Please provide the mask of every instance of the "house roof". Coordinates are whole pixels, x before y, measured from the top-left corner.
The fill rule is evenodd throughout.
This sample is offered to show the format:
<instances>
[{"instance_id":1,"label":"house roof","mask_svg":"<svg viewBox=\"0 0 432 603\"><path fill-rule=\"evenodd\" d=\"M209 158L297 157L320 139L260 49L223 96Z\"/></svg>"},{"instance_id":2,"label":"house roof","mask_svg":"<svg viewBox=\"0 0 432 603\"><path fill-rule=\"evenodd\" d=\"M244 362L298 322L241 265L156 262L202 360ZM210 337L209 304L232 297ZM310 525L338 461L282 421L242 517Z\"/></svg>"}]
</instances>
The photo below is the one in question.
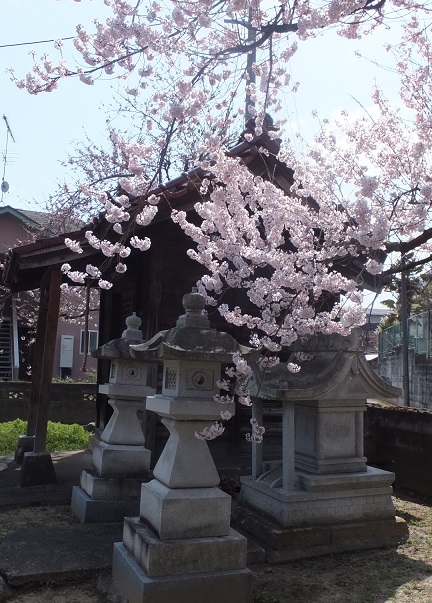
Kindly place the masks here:
<instances>
[{"instance_id":1,"label":"house roof","mask_svg":"<svg viewBox=\"0 0 432 603\"><path fill-rule=\"evenodd\" d=\"M6 206L0 207L0 216L6 214L12 216L18 220L25 223L29 226L39 230L41 228L47 225L50 217L51 216L47 213L14 208L8 205Z\"/></svg>"},{"instance_id":2,"label":"house roof","mask_svg":"<svg viewBox=\"0 0 432 603\"><path fill-rule=\"evenodd\" d=\"M15 247L6 255L3 272L3 281L14 291L28 290L37 288L47 267L68 262L74 270L84 270L86 263L99 264L106 259L101 252L90 246L85 236L86 231L91 230L101 238L109 238L111 227L102 213L90 223L77 230L50 238L40 239L31 244ZM240 157L253 173L266 179L270 177L274 183L289 194L290 188L294 181L294 171L276 158L279 148L279 142L265 133L245 141L243 137L239 143L228 151L229 156ZM195 204L200 198L199 188L203 179L212 177L211 172L207 172L200 168L195 168L155 188L149 194L158 195L163 202L158 204L158 212L152 224L169 219L172 208L185 211L192 210ZM376 292L382 285L379 278L364 270L365 257L357 258L341 258L334 261L341 273L352 278L357 278L361 273L361 286ZM79 241L83 252L79 255L69 249L65 243L65 238ZM142 205L142 198L137 198L132 201L130 212L138 211ZM318 204L311 197L304 200L312 207L319 209ZM138 234L149 227L135 225L134 234ZM270 153L261 152L262 147Z\"/></svg>"}]
</instances>

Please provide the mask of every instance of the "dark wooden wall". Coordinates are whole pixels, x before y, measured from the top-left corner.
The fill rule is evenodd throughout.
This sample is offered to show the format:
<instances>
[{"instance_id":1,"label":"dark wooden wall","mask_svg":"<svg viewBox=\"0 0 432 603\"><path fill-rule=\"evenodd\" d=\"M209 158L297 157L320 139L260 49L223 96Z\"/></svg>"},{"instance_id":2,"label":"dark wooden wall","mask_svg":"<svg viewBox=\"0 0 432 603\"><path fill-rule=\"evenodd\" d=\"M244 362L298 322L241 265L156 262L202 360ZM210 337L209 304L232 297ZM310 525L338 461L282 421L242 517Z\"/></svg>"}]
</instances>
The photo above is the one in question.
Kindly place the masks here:
<instances>
[{"instance_id":1,"label":"dark wooden wall","mask_svg":"<svg viewBox=\"0 0 432 603\"><path fill-rule=\"evenodd\" d=\"M159 331L174 327L179 316L184 313L182 298L185 293L190 292L204 272L203 267L187 256L187 251L191 246L191 241L183 232L179 226L169 220L150 226L145 233L152 241L151 248L145 252L133 250L128 260L128 271L114 280L114 285L111 290L102 292L101 296L99 345L120 337L125 327L125 320L134 310L142 320L143 337L146 341ZM250 409L239 405L236 416L226 424L225 434L210 444L215 455L223 465L230 459L229 463L236 464L236 459L249 463L250 445L245 442L245 434L249 429ZM166 439L167 431L156 418L147 416L147 445L153 448L154 460L158 457ZM209 316L212 328L228 331L241 343L248 344L248 333L227 324L216 310L210 309ZM105 396L99 396L97 424L102 430L112 413ZM109 361L99 361L98 382L103 383L109 379ZM233 306L238 302L232 294L225 299Z\"/></svg>"}]
</instances>

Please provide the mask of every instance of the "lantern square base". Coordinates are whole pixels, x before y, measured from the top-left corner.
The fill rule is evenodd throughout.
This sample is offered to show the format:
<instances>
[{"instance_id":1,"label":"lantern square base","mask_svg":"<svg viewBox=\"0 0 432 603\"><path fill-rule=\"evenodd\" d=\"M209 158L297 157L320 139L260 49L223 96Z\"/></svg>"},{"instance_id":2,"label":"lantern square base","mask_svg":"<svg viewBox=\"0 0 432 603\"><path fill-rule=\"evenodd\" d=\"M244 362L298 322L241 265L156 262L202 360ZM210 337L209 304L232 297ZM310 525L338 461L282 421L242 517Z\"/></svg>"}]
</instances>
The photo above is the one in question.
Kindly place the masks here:
<instances>
[{"instance_id":1,"label":"lantern square base","mask_svg":"<svg viewBox=\"0 0 432 603\"><path fill-rule=\"evenodd\" d=\"M127 550L122 543L114 543L113 575L116 586L129 603L167 603L173 601L177 603L219 603L223 601L236 601L236 603L250 603L252 575L251 571L246 568L240 569L177 575L150 578Z\"/></svg>"},{"instance_id":2,"label":"lantern square base","mask_svg":"<svg viewBox=\"0 0 432 603\"><path fill-rule=\"evenodd\" d=\"M162 540L154 534L146 523L135 516L134 518L125 518L123 534L123 544L149 577L155 577L169 575L191 574L199 572L208 572L244 569L246 565L247 551L247 539L232 529L227 536L200 538Z\"/></svg>"},{"instance_id":3,"label":"lantern square base","mask_svg":"<svg viewBox=\"0 0 432 603\"><path fill-rule=\"evenodd\" d=\"M72 490L71 507L72 512L80 519L81 523L119 523L123 521L126 516L133 516L139 514L139 499L133 500L96 500L89 497L84 490L78 486L74 486Z\"/></svg>"}]
</instances>

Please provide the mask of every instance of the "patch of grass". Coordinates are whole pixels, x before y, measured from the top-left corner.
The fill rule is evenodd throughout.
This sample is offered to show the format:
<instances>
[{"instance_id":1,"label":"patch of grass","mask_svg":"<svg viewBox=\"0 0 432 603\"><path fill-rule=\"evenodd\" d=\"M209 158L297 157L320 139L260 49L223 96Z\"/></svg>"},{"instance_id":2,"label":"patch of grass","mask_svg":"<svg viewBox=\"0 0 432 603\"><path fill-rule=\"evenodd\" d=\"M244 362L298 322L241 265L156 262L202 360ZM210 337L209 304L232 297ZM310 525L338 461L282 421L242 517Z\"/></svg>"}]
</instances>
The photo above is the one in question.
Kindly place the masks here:
<instances>
[{"instance_id":1,"label":"patch of grass","mask_svg":"<svg viewBox=\"0 0 432 603\"><path fill-rule=\"evenodd\" d=\"M18 436L26 433L27 423L20 419L16 419L12 421L0 423L0 454L3 455L10 454L15 451L18 438Z\"/></svg>"},{"instance_id":2,"label":"patch of grass","mask_svg":"<svg viewBox=\"0 0 432 603\"><path fill-rule=\"evenodd\" d=\"M49 452L69 450L79 450L87 447L89 438L89 433L81 425L75 424L69 424L55 423L48 421L46 450Z\"/></svg>"},{"instance_id":3,"label":"patch of grass","mask_svg":"<svg viewBox=\"0 0 432 603\"><path fill-rule=\"evenodd\" d=\"M46 450L50 452L70 450L78 450L85 449L88 444L89 434L81 425L56 423L49 421L47 431L47 439ZM4 455L11 454L15 452L18 436L26 433L27 423L19 418L13 421L0 423L0 455Z\"/></svg>"}]
</instances>

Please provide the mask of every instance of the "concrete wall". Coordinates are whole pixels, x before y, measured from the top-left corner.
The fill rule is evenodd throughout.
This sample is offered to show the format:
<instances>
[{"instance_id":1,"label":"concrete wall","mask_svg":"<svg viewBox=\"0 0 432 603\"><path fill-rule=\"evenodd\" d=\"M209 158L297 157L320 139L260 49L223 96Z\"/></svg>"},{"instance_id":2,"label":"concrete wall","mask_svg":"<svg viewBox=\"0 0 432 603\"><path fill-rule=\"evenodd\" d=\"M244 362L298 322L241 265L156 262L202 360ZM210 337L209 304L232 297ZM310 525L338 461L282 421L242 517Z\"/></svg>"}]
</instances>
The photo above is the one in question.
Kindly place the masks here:
<instances>
[{"instance_id":1,"label":"concrete wall","mask_svg":"<svg viewBox=\"0 0 432 603\"><path fill-rule=\"evenodd\" d=\"M95 421L96 413L96 385L90 384L72 384L52 383L51 398L49 412L49 420L54 422L86 424ZM28 420L30 392L31 384L26 382L0 382L0 423L18 418Z\"/></svg>"},{"instance_id":2,"label":"concrete wall","mask_svg":"<svg viewBox=\"0 0 432 603\"><path fill-rule=\"evenodd\" d=\"M369 404L365 416L365 454L370 465L394 472L396 476L395 483L397 487L404 488L425 496L432 496L432 412L415 408L385 407Z\"/></svg>"},{"instance_id":3,"label":"concrete wall","mask_svg":"<svg viewBox=\"0 0 432 603\"><path fill-rule=\"evenodd\" d=\"M426 409L432 409L432 359L427 358L426 354L416 354L411 347L409 353L410 387L410 394L411 406ZM396 387L402 388L402 352L401 347L396 347L383 359L379 359L378 364L377 371L379 375L388 379ZM403 405L402 400L398 404Z\"/></svg>"}]
</instances>

